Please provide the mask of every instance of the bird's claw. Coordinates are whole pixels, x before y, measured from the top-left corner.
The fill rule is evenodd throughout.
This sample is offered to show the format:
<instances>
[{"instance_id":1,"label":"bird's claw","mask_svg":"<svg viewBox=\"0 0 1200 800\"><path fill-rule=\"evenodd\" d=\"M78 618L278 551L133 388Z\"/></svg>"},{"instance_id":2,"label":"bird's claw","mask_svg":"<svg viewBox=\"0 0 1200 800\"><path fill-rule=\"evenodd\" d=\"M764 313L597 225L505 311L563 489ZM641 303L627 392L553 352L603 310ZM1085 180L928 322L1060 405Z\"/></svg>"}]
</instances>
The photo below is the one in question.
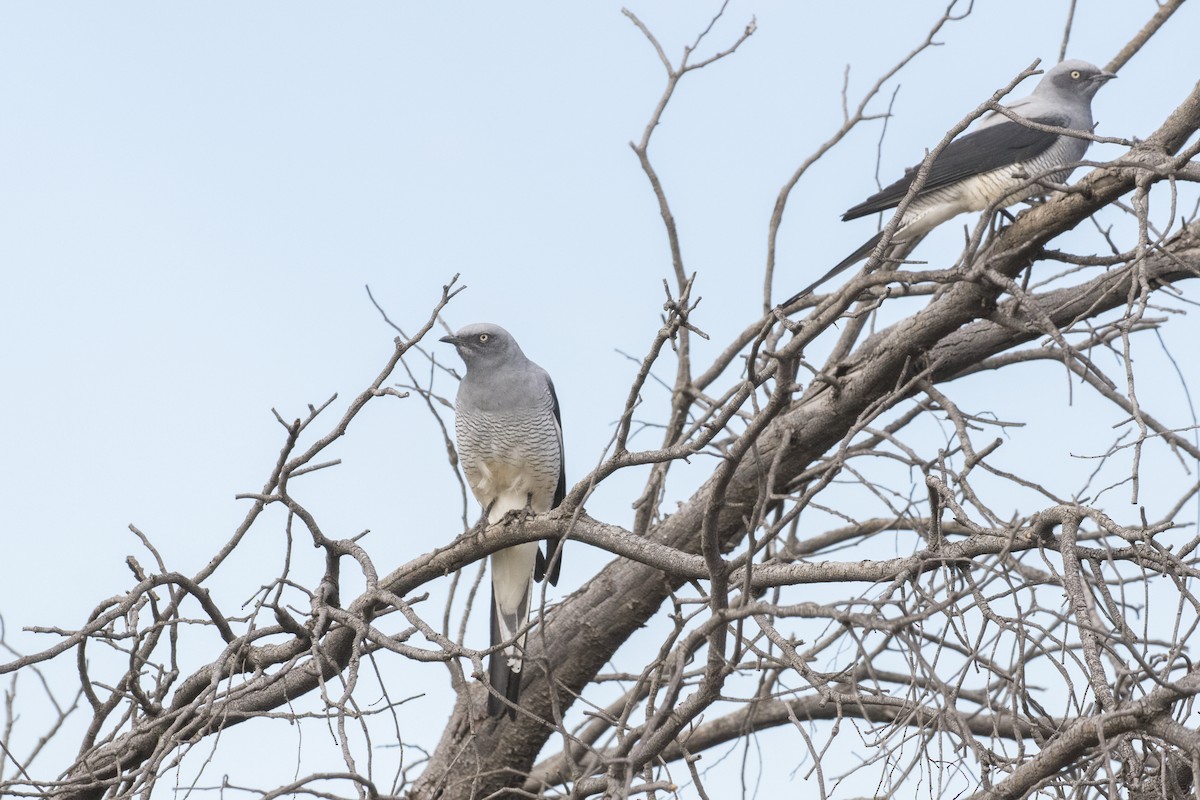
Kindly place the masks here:
<instances>
[{"instance_id":1,"label":"bird's claw","mask_svg":"<svg viewBox=\"0 0 1200 800\"><path fill-rule=\"evenodd\" d=\"M537 513L532 509L531 502L527 501L526 505L522 508L513 509L505 513L504 522L515 521L520 525L537 516Z\"/></svg>"}]
</instances>

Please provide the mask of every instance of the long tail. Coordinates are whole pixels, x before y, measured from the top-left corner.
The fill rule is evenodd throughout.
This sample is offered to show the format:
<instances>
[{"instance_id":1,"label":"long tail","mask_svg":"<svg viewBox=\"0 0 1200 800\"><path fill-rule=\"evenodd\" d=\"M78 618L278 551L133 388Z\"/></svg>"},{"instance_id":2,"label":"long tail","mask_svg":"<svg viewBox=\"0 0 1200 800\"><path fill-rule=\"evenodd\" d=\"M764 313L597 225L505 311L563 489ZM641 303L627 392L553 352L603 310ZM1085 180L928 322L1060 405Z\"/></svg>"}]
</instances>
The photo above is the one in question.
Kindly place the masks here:
<instances>
[{"instance_id":1,"label":"long tail","mask_svg":"<svg viewBox=\"0 0 1200 800\"><path fill-rule=\"evenodd\" d=\"M550 584L556 586L560 575L562 559L561 555L562 537L550 537L545 540L546 552L544 556L540 548L537 552L534 573L534 580L539 582L548 577Z\"/></svg>"},{"instance_id":2,"label":"long tail","mask_svg":"<svg viewBox=\"0 0 1200 800\"><path fill-rule=\"evenodd\" d=\"M862 245L815 281L780 305L785 308L807 295L823 283L859 261L869 256L881 240L883 236L883 231L879 231Z\"/></svg>"},{"instance_id":3,"label":"long tail","mask_svg":"<svg viewBox=\"0 0 1200 800\"><path fill-rule=\"evenodd\" d=\"M537 547L535 542L504 549L492 555L492 590L491 643L493 647L513 639L529 618L532 589L531 580ZM503 702L500 695L515 707L519 700L523 653L526 637L522 634L514 643L491 654L488 667L489 681L497 694L488 695L488 714L493 717L500 716L507 708L510 718L516 718L515 709Z\"/></svg>"}]
</instances>

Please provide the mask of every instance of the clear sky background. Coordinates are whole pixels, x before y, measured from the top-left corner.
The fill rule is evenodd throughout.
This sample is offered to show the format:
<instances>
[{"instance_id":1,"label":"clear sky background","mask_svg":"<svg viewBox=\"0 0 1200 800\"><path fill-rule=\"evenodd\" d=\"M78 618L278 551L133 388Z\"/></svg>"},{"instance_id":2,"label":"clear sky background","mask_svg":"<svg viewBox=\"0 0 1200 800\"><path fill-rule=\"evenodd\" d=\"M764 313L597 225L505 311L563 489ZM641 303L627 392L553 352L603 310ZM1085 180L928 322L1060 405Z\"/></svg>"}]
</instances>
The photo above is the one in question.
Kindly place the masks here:
<instances>
[{"instance_id":1,"label":"clear sky background","mask_svg":"<svg viewBox=\"0 0 1200 800\"><path fill-rule=\"evenodd\" d=\"M49 642L18 630L29 625L81 626L96 603L131 584L125 555L149 561L126 525L145 531L174 570L195 573L227 539L247 509L234 495L262 487L284 437L270 409L291 420L336 393L335 414L374 378L392 351L392 333L368 301L366 284L395 322L417 329L454 273L468 287L444 313L451 327L484 320L503 324L554 378L563 409L569 480L596 464L618 418L635 366L620 351L641 356L657 329L670 258L654 199L631 150L663 88L665 75L652 49L615 3L75 3L0 4L0 403L5 429L0 488L4 549L0 604L9 643L29 652ZM700 52L726 47L754 15L759 29L735 56L684 79L651 145L703 303L693 320L720 345L759 314L768 216L782 182L842 123L841 86L848 65L851 103L920 40L945 7L938 3L734 1ZM331 452L344 465L305 479L303 498L334 537L373 531L363 543L384 572L450 540L461 531L459 492L427 410L419 400L375 400ZM889 183L968 112L1035 59L1057 61L1068 2L981 2L902 75L878 175ZM871 235L872 221L840 224L839 213L874 190L879 123L864 125L807 176L791 197L781 232L775 299L788 296ZM1144 138L1174 109L1200 75L1200 5L1188 4L1094 101L1099 134ZM1029 367L1027 383L979 384L1001 417L1044 407L1040 423L1014 435L1013 464L1035 458L1045 478L1092 469L1070 455L1102 452L1114 413L1079 396L1069 405L1062 371ZM1154 2L1080 0L1068 55L1104 64L1152 16ZM214 590L234 607L278 573L281 515L258 531ZM631 5L676 60L720 5L716 2L648 2ZM1142 390L1177 426L1191 423L1178 378L1149 338L1142 363L1164 380ZM587 505L592 515L625 526L642 474L632 471L609 482ZM405 667L404 686L431 693L421 711L434 733L447 710L445 670ZM1197 376L1197 324L1188 321L1164 334L1185 373ZM570 592L609 559L575 545L557 592ZM955 222L930 238L915 257L953 260L963 229ZM1056 244L1095 253L1096 231L1085 224ZM296 568L307 579L320 574L322 559L305 547ZM1166 498L1182 470L1177 463L1154 475ZM645 416L664 414L666 394L650 389ZM220 766L254 783L254 762ZM1088 157L1107 161L1121 150L1095 145ZM443 362L459 366L450 348L433 344ZM671 488L675 499L688 496L687 476ZM452 398L455 386L443 376L434 388ZM779 768L768 779L801 782Z\"/></svg>"}]
</instances>

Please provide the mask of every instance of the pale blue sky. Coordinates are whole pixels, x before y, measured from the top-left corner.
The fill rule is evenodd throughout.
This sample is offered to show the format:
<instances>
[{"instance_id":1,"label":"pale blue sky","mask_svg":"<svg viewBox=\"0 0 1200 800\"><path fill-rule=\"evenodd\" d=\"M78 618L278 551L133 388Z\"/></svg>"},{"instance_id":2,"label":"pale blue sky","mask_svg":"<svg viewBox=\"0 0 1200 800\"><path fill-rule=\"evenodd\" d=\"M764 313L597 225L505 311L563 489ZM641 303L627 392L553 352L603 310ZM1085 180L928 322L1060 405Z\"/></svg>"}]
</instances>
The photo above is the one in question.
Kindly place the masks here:
<instances>
[{"instance_id":1,"label":"pale blue sky","mask_svg":"<svg viewBox=\"0 0 1200 800\"><path fill-rule=\"evenodd\" d=\"M469 287L445 312L451 326L488 320L504 325L554 378L563 407L569 479L575 480L599 460L634 369L617 349L640 356L657 328L669 261L657 208L627 141L638 137L664 83L654 51L613 3L143 3L7 3L0 6L0 357L4 372L5 457L0 464L0 504L7 555L0 602L10 641L29 651L43 640L13 632L26 625L80 626L94 604L130 583L124 555L142 554L126 525L138 524L176 570L194 573L228 537L246 509L233 495L260 488L283 440L270 408L290 419L339 392L336 411L373 379L391 351L392 334L369 303L363 284L405 328L416 329L454 272ZM727 45L754 14L759 30L734 57L684 79L652 146L703 302L694 319L719 345L758 313L769 211L785 178L841 124L841 75L848 64L853 99L921 39L944 6L933 2L788 3L735 0L701 52ZM363 543L384 572L459 534L458 489L422 403L385 398L372 404L333 451L345 464L305 480L305 497L332 536L374 531ZM905 72L882 158L882 179L893 180L959 119L1036 58L1056 61L1068 2L983 2ZM810 173L792 196L781 234L776 299L789 294L868 237L873 223L839 224L839 212L873 191L878 124L867 124ZM1200 11L1190 3L1094 102L1100 134L1147 136L1200 76ZM1118 416L1081 396L1068 408L1062 371L1030 367L1029 381L977 387L1003 417L1055 399L1040 424L1013 434L1013 463L1036 456L1048 476L1091 469L1069 456L1103 449L1092 437L1093 411L1111 425ZM1154 3L1080 1L1069 55L1104 64L1152 13ZM632 6L676 60L719 4L650 2ZM216 594L232 604L272 578L279 556L278 523L256 533ZM593 515L625 525L640 472L612 479L587 506ZM1143 361L1167 379L1147 390L1189 424L1177 383L1147 341ZM559 592L570 592L608 559L574 547ZM953 223L928 240L917 258L952 257L962 228ZM1165 334L1194 378L1195 322ZM444 698L445 671L406 677ZM1083 226L1057 243L1094 249L1095 232ZM305 549L300 573L317 574L321 558ZM1120 150L1097 145L1088 157L1107 160ZM682 476L672 496L682 498L696 474ZM431 702L422 712L440 721L445 707ZM665 399L648 390L647 415Z\"/></svg>"}]
</instances>

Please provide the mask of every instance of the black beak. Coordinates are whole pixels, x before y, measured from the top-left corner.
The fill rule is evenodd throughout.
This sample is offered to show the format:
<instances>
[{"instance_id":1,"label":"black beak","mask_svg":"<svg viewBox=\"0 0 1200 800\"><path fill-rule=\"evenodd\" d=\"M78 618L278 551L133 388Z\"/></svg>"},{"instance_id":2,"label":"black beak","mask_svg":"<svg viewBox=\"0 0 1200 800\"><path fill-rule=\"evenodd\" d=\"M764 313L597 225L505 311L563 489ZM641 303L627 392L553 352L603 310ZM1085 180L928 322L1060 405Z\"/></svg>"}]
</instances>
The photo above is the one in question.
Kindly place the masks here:
<instances>
[{"instance_id":1,"label":"black beak","mask_svg":"<svg viewBox=\"0 0 1200 800\"><path fill-rule=\"evenodd\" d=\"M456 346L460 343L458 338L452 335L447 335L439 339L440 342L451 344Z\"/></svg>"},{"instance_id":2,"label":"black beak","mask_svg":"<svg viewBox=\"0 0 1200 800\"><path fill-rule=\"evenodd\" d=\"M1119 77L1114 73L1108 72L1102 72L1094 77L1094 80L1102 84Z\"/></svg>"}]
</instances>

